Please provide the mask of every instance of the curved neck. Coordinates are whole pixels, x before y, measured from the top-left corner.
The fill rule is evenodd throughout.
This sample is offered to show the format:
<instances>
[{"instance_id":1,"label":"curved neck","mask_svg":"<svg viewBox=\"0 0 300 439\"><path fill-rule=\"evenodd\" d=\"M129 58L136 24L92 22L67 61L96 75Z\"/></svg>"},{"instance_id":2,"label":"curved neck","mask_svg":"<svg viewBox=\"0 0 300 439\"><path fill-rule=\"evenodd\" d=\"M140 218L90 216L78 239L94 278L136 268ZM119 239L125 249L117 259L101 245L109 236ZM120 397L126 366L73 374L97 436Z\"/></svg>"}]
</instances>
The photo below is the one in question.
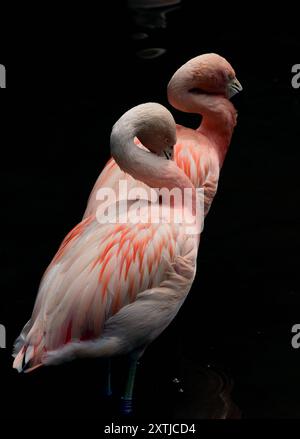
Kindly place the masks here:
<instances>
[{"instance_id":1,"label":"curved neck","mask_svg":"<svg viewBox=\"0 0 300 439\"><path fill-rule=\"evenodd\" d=\"M237 112L232 103L227 99L219 95L199 94L186 91L188 88L182 87L169 93L169 101L172 106L181 111L191 113L196 113L202 115L202 121L200 127L196 130L208 138L215 147L219 157L221 167L222 165L230 143L233 131L236 124Z\"/></svg>"},{"instance_id":2,"label":"curved neck","mask_svg":"<svg viewBox=\"0 0 300 439\"><path fill-rule=\"evenodd\" d=\"M232 103L228 99L217 96L211 96L203 96L203 104L208 104L203 110L203 119L198 131L200 132L210 139L215 146L219 156L220 166L222 165L232 138L233 131L237 121L237 112Z\"/></svg>"},{"instance_id":3,"label":"curved neck","mask_svg":"<svg viewBox=\"0 0 300 439\"><path fill-rule=\"evenodd\" d=\"M194 210L196 202L196 195L195 188L183 171L178 168L174 162L158 156L152 153L142 149L137 146L134 141L135 136L139 138L139 131L136 126L132 125L125 120L116 123L111 134L111 153L117 163L124 172L128 173L134 178L153 188L165 188L169 189L178 188L184 191L185 188L190 188L192 193L192 209Z\"/></svg>"}]
</instances>

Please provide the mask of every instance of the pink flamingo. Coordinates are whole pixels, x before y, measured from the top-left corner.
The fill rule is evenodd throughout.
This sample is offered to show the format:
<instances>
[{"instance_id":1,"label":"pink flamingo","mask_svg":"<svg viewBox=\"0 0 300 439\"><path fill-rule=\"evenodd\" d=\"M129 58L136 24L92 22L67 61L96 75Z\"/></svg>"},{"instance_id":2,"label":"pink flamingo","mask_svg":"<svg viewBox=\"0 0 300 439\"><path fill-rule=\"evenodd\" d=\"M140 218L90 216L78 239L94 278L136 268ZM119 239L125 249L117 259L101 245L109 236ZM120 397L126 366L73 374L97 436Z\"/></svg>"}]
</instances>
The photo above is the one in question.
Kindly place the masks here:
<instances>
[{"instance_id":1,"label":"pink flamingo","mask_svg":"<svg viewBox=\"0 0 300 439\"><path fill-rule=\"evenodd\" d=\"M100 357L109 358L115 355L129 355L131 360L128 383L123 399L123 410L130 413L136 363L146 348L170 323L178 311L190 289L194 278L199 237L199 228L193 234L187 233L186 222L167 221L167 213L189 209L193 213L196 205L195 188L185 174L174 163L164 157L164 151L168 155L176 141L176 125L169 111L159 104L149 103L137 106L125 113L114 126L111 135L111 149L112 155L120 168L150 187L179 188L181 192L186 188L190 189L191 202L187 208L185 204L169 206L160 204L158 216L147 222L131 223L100 224L93 215L80 222L66 237L42 278L32 316L15 343L15 358L13 367L20 371L31 371L40 366L57 364L80 357ZM149 151L140 148L133 142L136 136ZM142 217L148 213L148 204L139 210Z\"/></svg>"},{"instance_id":2,"label":"pink flamingo","mask_svg":"<svg viewBox=\"0 0 300 439\"><path fill-rule=\"evenodd\" d=\"M204 209L206 215L216 193L220 170L230 143L237 116L235 108L229 100L232 96L242 90L242 86L236 78L234 70L224 58L216 54L211 53L198 56L190 60L175 72L168 85L168 100L173 107L184 112L202 114L202 122L199 128L195 130L178 125L176 126L177 140L174 150L174 159L179 168L183 170L195 187L204 187ZM118 184L120 180L127 180L130 189L137 186L145 187L142 183L137 181L131 176L122 171L114 159L110 159L98 178L90 195L85 213L84 218L96 213L97 209L101 204L101 200L97 200L97 193L100 187L111 187L118 191Z\"/></svg>"}]
</instances>

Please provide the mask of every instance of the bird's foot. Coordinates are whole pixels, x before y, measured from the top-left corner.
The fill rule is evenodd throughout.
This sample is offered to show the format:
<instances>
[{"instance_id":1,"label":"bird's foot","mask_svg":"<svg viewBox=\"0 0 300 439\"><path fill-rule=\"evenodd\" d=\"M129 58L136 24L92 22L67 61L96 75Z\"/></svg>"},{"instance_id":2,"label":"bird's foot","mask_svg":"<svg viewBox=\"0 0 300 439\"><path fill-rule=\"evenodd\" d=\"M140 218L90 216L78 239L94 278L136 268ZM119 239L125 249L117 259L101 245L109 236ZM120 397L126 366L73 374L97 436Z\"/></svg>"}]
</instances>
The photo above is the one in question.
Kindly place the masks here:
<instances>
[{"instance_id":1,"label":"bird's foot","mask_svg":"<svg viewBox=\"0 0 300 439\"><path fill-rule=\"evenodd\" d=\"M121 400L121 405L120 409L121 415L127 416L132 414L133 410L133 403L132 399L130 399L122 397Z\"/></svg>"}]
</instances>

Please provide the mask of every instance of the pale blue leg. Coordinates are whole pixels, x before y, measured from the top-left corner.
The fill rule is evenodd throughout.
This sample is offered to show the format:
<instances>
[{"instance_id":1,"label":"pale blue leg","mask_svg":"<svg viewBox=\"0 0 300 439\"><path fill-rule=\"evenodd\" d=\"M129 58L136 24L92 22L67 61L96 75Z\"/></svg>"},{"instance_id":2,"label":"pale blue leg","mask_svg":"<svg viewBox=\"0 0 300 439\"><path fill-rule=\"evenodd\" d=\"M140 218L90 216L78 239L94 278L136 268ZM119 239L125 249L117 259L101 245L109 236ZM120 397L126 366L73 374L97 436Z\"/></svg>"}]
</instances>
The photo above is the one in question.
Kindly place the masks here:
<instances>
[{"instance_id":1,"label":"pale blue leg","mask_svg":"<svg viewBox=\"0 0 300 439\"><path fill-rule=\"evenodd\" d=\"M136 371L138 363L138 359L132 359L130 365L129 370L128 377L125 389L125 393L121 399L121 414L126 415L128 415L132 413L133 402L133 392L136 373Z\"/></svg>"},{"instance_id":2,"label":"pale blue leg","mask_svg":"<svg viewBox=\"0 0 300 439\"><path fill-rule=\"evenodd\" d=\"M104 392L106 397L111 397L112 395L111 377L111 361L109 358L107 361L107 366L106 379Z\"/></svg>"}]
</instances>

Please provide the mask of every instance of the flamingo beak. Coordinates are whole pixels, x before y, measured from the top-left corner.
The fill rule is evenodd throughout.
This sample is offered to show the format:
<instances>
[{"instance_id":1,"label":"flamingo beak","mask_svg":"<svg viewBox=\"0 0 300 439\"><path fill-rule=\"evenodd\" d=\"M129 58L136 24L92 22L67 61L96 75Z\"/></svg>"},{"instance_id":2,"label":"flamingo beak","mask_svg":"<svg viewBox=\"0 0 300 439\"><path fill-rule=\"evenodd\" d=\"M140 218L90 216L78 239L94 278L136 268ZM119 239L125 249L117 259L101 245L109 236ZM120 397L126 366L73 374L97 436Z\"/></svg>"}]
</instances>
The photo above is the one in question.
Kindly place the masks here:
<instances>
[{"instance_id":1,"label":"flamingo beak","mask_svg":"<svg viewBox=\"0 0 300 439\"><path fill-rule=\"evenodd\" d=\"M229 82L228 87L228 98L230 99L235 95L241 91L243 90L243 88L241 84L238 80L237 78L234 78Z\"/></svg>"},{"instance_id":2,"label":"flamingo beak","mask_svg":"<svg viewBox=\"0 0 300 439\"><path fill-rule=\"evenodd\" d=\"M167 160L169 160L173 159L173 152L172 150L168 148L169 149L165 149L163 152Z\"/></svg>"}]
</instances>

